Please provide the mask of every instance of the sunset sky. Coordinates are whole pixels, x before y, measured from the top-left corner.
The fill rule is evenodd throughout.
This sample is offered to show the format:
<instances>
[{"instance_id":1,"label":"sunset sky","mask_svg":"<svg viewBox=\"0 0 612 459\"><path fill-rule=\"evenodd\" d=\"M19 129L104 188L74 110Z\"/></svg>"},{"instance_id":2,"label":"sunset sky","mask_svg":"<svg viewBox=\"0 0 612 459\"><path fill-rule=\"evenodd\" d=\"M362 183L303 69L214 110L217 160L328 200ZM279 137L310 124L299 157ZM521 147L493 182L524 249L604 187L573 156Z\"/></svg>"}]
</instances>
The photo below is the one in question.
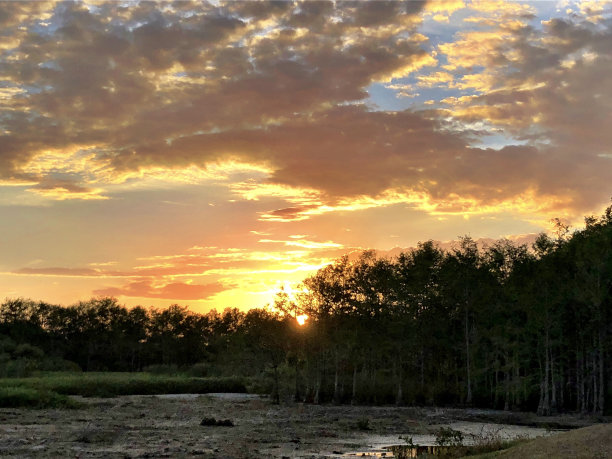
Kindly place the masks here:
<instances>
[{"instance_id":1,"label":"sunset sky","mask_svg":"<svg viewBox=\"0 0 612 459\"><path fill-rule=\"evenodd\" d=\"M261 307L270 302L281 285L290 286L341 255L355 250L406 248L428 239L447 241L466 234L476 238L520 237L548 230L553 216L579 226L584 215L601 213L612 195L612 4L598 1L515 2L446 0L427 2L96 2L0 2L0 298L24 297L67 305L99 295L116 296L124 305L189 305L192 310Z\"/></svg>"}]
</instances>

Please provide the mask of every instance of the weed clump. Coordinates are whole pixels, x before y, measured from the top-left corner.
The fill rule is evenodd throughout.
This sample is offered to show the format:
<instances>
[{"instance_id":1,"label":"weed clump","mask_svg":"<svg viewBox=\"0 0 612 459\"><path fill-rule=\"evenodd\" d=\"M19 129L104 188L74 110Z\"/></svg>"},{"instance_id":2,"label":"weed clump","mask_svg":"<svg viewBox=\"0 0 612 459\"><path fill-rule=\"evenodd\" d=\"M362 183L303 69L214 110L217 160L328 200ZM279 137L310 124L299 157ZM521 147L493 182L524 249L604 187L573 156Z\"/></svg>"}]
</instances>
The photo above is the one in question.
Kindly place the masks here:
<instances>
[{"instance_id":1,"label":"weed clump","mask_svg":"<svg viewBox=\"0 0 612 459\"><path fill-rule=\"evenodd\" d=\"M233 421L229 419L222 420L218 420L213 417L207 418L209 417L204 417L200 423L201 426L214 426L229 427L233 427L234 425Z\"/></svg>"},{"instance_id":2,"label":"weed clump","mask_svg":"<svg viewBox=\"0 0 612 459\"><path fill-rule=\"evenodd\" d=\"M357 429L363 431L367 431L372 430L370 424L370 420L367 418L362 418L357 421L356 425Z\"/></svg>"},{"instance_id":3,"label":"weed clump","mask_svg":"<svg viewBox=\"0 0 612 459\"><path fill-rule=\"evenodd\" d=\"M455 447L463 445L464 438L462 432L455 430L449 427L442 427L437 431L435 435L436 439L436 444L439 446L451 446Z\"/></svg>"}]
</instances>

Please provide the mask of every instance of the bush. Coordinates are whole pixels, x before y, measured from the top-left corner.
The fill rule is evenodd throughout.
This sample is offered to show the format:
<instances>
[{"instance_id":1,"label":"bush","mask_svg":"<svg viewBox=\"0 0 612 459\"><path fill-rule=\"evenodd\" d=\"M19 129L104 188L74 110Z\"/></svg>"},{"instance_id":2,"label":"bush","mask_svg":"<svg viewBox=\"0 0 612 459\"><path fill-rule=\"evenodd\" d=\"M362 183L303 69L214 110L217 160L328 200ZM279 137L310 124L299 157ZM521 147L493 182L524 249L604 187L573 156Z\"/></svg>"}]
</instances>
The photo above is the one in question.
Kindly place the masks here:
<instances>
[{"instance_id":1,"label":"bush","mask_svg":"<svg viewBox=\"0 0 612 459\"><path fill-rule=\"evenodd\" d=\"M0 387L0 407L7 408L27 407L34 408L75 408L79 404L65 396L52 391L44 390L39 390L27 387Z\"/></svg>"},{"instance_id":2,"label":"bush","mask_svg":"<svg viewBox=\"0 0 612 459\"><path fill-rule=\"evenodd\" d=\"M440 446L463 446L463 433L459 431L453 429L449 427L441 427L435 434L436 440L436 444Z\"/></svg>"},{"instance_id":3,"label":"bush","mask_svg":"<svg viewBox=\"0 0 612 459\"><path fill-rule=\"evenodd\" d=\"M204 377L208 376L209 370L209 365L205 363L196 363L187 370L187 374L190 376L195 377Z\"/></svg>"},{"instance_id":4,"label":"bush","mask_svg":"<svg viewBox=\"0 0 612 459\"><path fill-rule=\"evenodd\" d=\"M138 373L60 373L62 374L39 377L0 380L0 387L17 386L53 391L65 395L79 395L89 397L109 397L121 395L147 395L181 393L242 392L246 392L246 387L241 378L192 378L184 376L153 376L148 374Z\"/></svg>"},{"instance_id":5,"label":"bush","mask_svg":"<svg viewBox=\"0 0 612 459\"><path fill-rule=\"evenodd\" d=\"M200 423L201 426L214 426L229 427L233 427L234 425L233 421L229 419L219 420L218 420L213 417L209 418L203 418L201 422Z\"/></svg>"},{"instance_id":6,"label":"bush","mask_svg":"<svg viewBox=\"0 0 612 459\"><path fill-rule=\"evenodd\" d=\"M10 337L3 335L0 334L0 354L5 353L10 355L14 352L16 345L16 343Z\"/></svg>"},{"instance_id":7,"label":"bush","mask_svg":"<svg viewBox=\"0 0 612 459\"><path fill-rule=\"evenodd\" d=\"M18 378L22 378L30 376L34 371L38 369L38 361L36 361L24 358L15 359L5 360L0 370L0 377Z\"/></svg>"},{"instance_id":8,"label":"bush","mask_svg":"<svg viewBox=\"0 0 612 459\"><path fill-rule=\"evenodd\" d=\"M365 431L371 430L369 418L362 418L357 421L356 426L358 430Z\"/></svg>"},{"instance_id":9,"label":"bush","mask_svg":"<svg viewBox=\"0 0 612 459\"><path fill-rule=\"evenodd\" d=\"M44 356L44 351L38 347L32 345L28 343L23 343L16 346L14 352L15 357L28 359L39 360Z\"/></svg>"},{"instance_id":10,"label":"bush","mask_svg":"<svg viewBox=\"0 0 612 459\"><path fill-rule=\"evenodd\" d=\"M57 357L48 357L42 359L39 364L39 370L42 372L77 372L81 374L82 370L77 363Z\"/></svg>"},{"instance_id":11,"label":"bush","mask_svg":"<svg viewBox=\"0 0 612 459\"><path fill-rule=\"evenodd\" d=\"M171 364L170 365L164 364L153 364L155 365L150 365L143 368L143 372L148 373L155 375L177 375L179 372L177 365Z\"/></svg>"}]
</instances>

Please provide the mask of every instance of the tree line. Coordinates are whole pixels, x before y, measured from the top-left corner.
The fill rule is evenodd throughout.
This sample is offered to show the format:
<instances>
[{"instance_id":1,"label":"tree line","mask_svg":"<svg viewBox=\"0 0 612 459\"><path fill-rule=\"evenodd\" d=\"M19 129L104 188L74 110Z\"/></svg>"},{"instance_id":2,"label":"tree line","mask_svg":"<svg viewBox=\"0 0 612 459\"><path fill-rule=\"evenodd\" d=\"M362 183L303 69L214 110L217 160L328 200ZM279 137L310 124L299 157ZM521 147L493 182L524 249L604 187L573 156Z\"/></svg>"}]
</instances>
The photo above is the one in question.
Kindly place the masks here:
<instances>
[{"instance_id":1,"label":"tree line","mask_svg":"<svg viewBox=\"0 0 612 459\"><path fill-rule=\"evenodd\" d=\"M454 249L445 251L429 240L393 259L377 258L373 252L365 252L357 259L341 258L305 280L296 296L280 291L273 308L259 308L244 312L234 309L200 315L176 304L166 309L125 308L112 298L99 298L67 307L20 299L5 301L0 307L0 366L18 368L59 369L72 365L85 370L140 371L152 365L175 365L183 369L198 364L207 375L237 374L249 377L278 401L283 395L310 402L428 404L532 410L544 415L562 411L602 414L609 408L612 370L607 364L611 349L610 326L612 299L612 206L600 217L587 217L585 228L571 233L558 219L556 238L541 234L531 248L501 240L481 250L470 237L461 238ZM295 319L301 313L309 316L305 326L300 327Z\"/></svg>"}]
</instances>

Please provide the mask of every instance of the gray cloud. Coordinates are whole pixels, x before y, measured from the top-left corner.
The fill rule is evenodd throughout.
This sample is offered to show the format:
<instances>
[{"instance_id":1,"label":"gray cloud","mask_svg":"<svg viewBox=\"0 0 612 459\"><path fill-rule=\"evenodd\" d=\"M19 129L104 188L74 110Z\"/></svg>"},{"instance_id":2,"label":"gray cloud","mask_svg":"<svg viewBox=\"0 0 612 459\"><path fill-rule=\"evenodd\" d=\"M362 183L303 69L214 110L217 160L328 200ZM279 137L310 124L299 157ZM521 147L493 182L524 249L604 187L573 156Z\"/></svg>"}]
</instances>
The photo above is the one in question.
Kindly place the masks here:
<instances>
[{"instance_id":1,"label":"gray cloud","mask_svg":"<svg viewBox=\"0 0 612 459\"><path fill-rule=\"evenodd\" d=\"M377 196L389 189L420 191L437 200L457 196L485 203L503 202L531 190L537 196L571 196L576 210L600 202L610 180L611 111L612 67L610 21L594 24L574 19L552 19L543 28L498 26L510 37L480 56L493 88L445 111L375 112L363 105L369 84L417 69L430 52L417 36L423 4L416 2L376 2L230 2L219 5L185 2L162 4L143 2L129 7L109 2L92 7L81 3L0 4L0 23L7 27L0 50L0 79L6 87L18 91L3 105L0 121L3 137L0 147L0 178L39 180L38 189L53 189L53 178L27 175L22 167L43 150L95 146L100 161L116 171L133 171L153 166L176 167L209 164L229 157L272 166L271 183L318 189L328 202L357 195ZM449 119L461 123L489 123L527 144L495 150L469 147L482 132L455 129ZM90 190L88 185L65 182L63 188L76 193ZM291 214L291 208L275 212Z\"/></svg>"}]
</instances>

